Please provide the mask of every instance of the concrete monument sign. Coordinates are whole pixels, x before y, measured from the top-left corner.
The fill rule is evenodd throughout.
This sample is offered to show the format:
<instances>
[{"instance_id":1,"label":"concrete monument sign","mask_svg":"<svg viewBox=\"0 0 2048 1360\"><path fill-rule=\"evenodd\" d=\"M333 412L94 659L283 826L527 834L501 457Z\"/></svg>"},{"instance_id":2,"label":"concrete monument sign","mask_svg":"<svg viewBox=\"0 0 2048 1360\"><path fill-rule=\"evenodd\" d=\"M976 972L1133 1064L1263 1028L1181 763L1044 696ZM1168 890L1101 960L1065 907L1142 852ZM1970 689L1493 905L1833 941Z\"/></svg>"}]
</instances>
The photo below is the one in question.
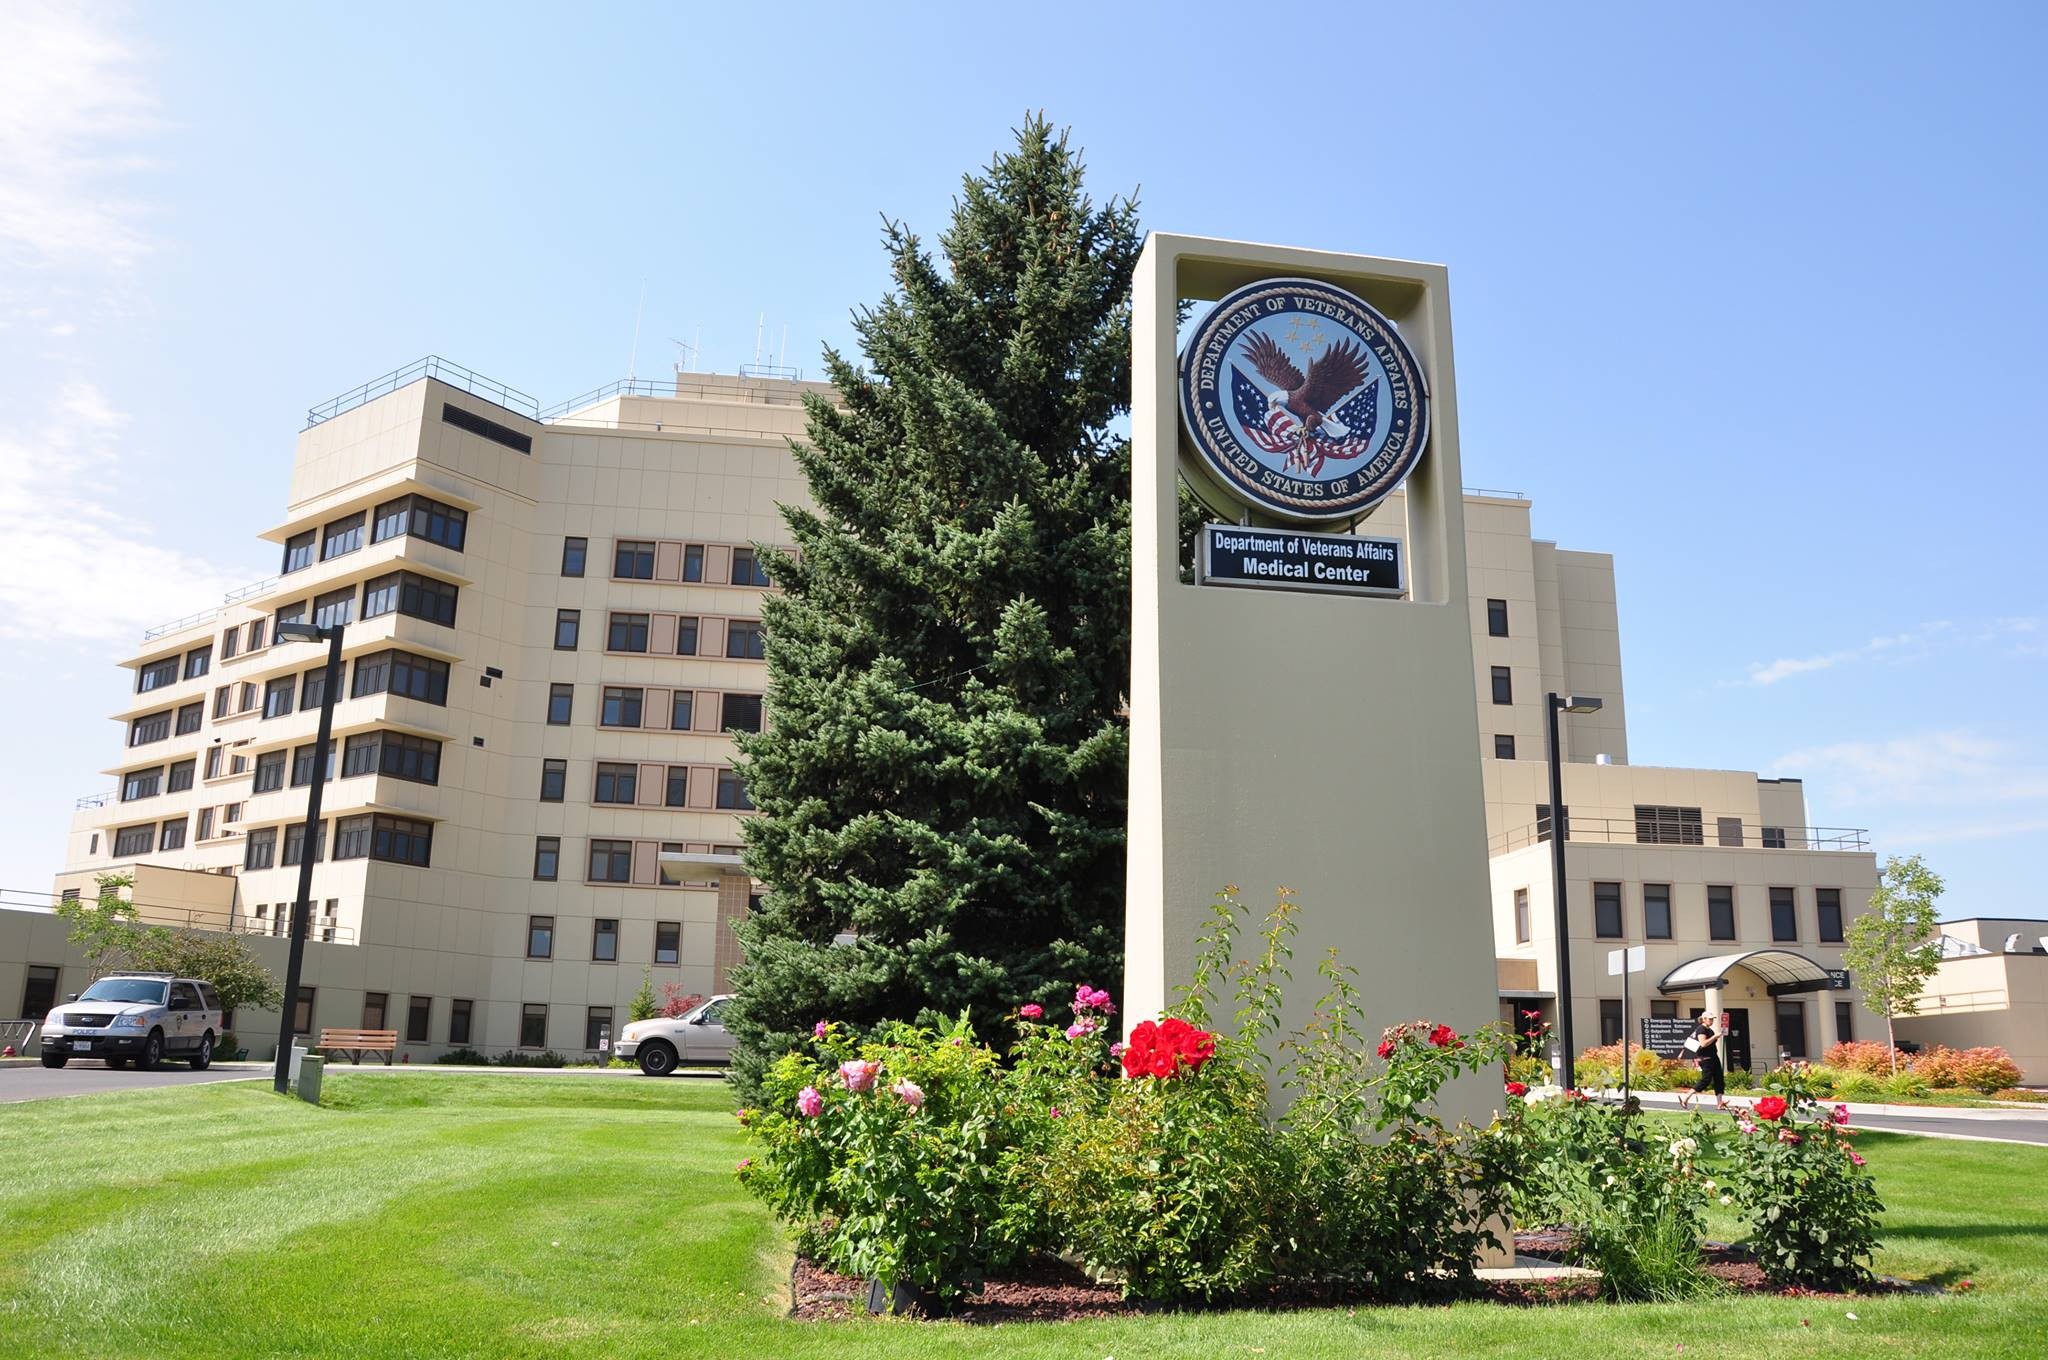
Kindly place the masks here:
<instances>
[{"instance_id":1,"label":"concrete monument sign","mask_svg":"<svg viewBox=\"0 0 2048 1360\"><path fill-rule=\"evenodd\" d=\"M1455 389L1445 270L1423 264L1154 233L1144 247L1135 282L1132 413L1134 472L1132 741L1125 995L1132 1018L1156 1014L1187 975L1196 934L1219 887L1236 882L1254 906L1284 884L1303 904L1287 1026L1306 1020L1317 994L1313 965L1330 945L1354 968L1373 1016L1388 1024L1426 1016L1465 1029L1498 1017L1464 548ZM1347 528L1405 479L1408 523L1391 559L1379 538L1345 554L1294 525ZM1243 528L1207 534L1201 584L1183 583L1177 533L1177 484L1184 476L1208 504ZM1491 1083L1465 1083L1444 1114L1479 1117L1499 1099ZM1177 344L1177 302L1196 301L1185 345Z\"/></svg>"}]
</instances>

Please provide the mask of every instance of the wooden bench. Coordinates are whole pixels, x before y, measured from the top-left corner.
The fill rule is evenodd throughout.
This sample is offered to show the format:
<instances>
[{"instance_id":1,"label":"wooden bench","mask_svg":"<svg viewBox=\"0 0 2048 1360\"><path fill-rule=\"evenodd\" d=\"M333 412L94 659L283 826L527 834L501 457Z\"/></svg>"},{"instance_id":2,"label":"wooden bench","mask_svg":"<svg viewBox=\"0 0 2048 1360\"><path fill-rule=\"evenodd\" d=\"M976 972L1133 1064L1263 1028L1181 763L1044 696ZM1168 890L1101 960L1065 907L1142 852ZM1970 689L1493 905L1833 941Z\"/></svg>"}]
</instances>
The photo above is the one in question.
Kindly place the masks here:
<instances>
[{"instance_id":1,"label":"wooden bench","mask_svg":"<svg viewBox=\"0 0 2048 1360\"><path fill-rule=\"evenodd\" d=\"M391 1065L399 1037L395 1030L345 1029L322 1028L317 1046L323 1053L347 1055L353 1065L359 1065L365 1052L380 1055L385 1065Z\"/></svg>"}]
</instances>

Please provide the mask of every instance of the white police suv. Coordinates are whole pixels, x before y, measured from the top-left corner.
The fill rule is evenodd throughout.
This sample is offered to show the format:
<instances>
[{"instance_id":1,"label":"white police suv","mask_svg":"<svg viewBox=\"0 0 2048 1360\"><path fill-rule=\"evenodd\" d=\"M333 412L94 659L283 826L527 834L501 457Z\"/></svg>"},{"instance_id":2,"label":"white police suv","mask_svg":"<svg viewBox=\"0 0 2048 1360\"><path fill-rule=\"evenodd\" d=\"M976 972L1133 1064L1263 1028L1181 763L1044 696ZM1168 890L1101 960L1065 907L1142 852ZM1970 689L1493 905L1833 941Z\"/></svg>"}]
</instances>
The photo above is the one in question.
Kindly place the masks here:
<instances>
[{"instance_id":1,"label":"white police suv","mask_svg":"<svg viewBox=\"0 0 2048 1360\"><path fill-rule=\"evenodd\" d=\"M49 1013L41 1029L41 1061L46 1068L62 1068L73 1058L103 1059L110 1068L123 1068L132 1060L139 1070L150 1070L169 1057L185 1058L195 1071L209 1068L223 1020L219 999L210 983L161 973L118 973L97 979L84 991Z\"/></svg>"}]
</instances>

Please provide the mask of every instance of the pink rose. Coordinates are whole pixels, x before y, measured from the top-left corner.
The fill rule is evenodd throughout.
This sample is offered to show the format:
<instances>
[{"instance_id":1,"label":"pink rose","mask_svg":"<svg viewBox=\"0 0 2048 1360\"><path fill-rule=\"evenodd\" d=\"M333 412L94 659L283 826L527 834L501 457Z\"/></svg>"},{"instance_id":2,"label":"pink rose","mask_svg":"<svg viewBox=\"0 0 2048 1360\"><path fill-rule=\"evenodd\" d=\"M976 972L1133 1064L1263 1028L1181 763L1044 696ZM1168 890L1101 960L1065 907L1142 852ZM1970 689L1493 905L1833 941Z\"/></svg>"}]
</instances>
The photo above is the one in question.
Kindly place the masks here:
<instances>
[{"instance_id":1,"label":"pink rose","mask_svg":"<svg viewBox=\"0 0 2048 1360\"><path fill-rule=\"evenodd\" d=\"M873 1060L850 1060L840 1065L838 1072L844 1086L850 1092L860 1093L872 1090L881 1064Z\"/></svg>"},{"instance_id":2,"label":"pink rose","mask_svg":"<svg viewBox=\"0 0 2048 1360\"><path fill-rule=\"evenodd\" d=\"M1845 1104L1836 1104L1832 1116L1833 1122L1838 1125L1848 1125L1850 1118L1850 1112Z\"/></svg>"},{"instance_id":3,"label":"pink rose","mask_svg":"<svg viewBox=\"0 0 2048 1360\"><path fill-rule=\"evenodd\" d=\"M1845 1149L1853 1165L1860 1168L1866 1165L1866 1159L1859 1154L1852 1148Z\"/></svg>"},{"instance_id":4,"label":"pink rose","mask_svg":"<svg viewBox=\"0 0 2048 1360\"><path fill-rule=\"evenodd\" d=\"M744 1172L753 1165L751 1157L737 1161L735 1168L736 1172Z\"/></svg>"},{"instance_id":5,"label":"pink rose","mask_svg":"<svg viewBox=\"0 0 2048 1360\"><path fill-rule=\"evenodd\" d=\"M1110 1045L1109 1054L1112 1060L1120 1059L1128 1046L1122 1042L1117 1042Z\"/></svg>"},{"instance_id":6,"label":"pink rose","mask_svg":"<svg viewBox=\"0 0 2048 1360\"><path fill-rule=\"evenodd\" d=\"M914 1109L921 1107L926 1095L918 1085L906 1078L899 1080L889 1089L907 1105Z\"/></svg>"},{"instance_id":7,"label":"pink rose","mask_svg":"<svg viewBox=\"0 0 2048 1360\"><path fill-rule=\"evenodd\" d=\"M1093 1033L1097 1028L1097 1023L1092 1017L1081 1016L1065 1030L1066 1037L1072 1041Z\"/></svg>"},{"instance_id":8,"label":"pink rose","mask_svg":"<svg viewBox=\"0 0 2048 1360\"><path fill-rule=\"evenodd\" d=\"M826 1037L828 1029L828 1021L819 1020L814 1027L814 1038L818 1040L822 1040Z\"/></svg>"},{"instance_id":9,"label":"pink rose","mask_svg":"<svg viewBox=\"0 0 2048 1360\"><path fill-rule=\"evenodd\" d=\"M814 1087L806 1086L799 1094L796 1101L798 1111L804 1118L815 1118L822 1112L823 1100L821 1093Z\"/></svg>"},{"instance_id":10,"label":"pink rose","mask_svg":"<svg viewBox=\"0 0 2048 1360\"><path fill-rule=\"evenodd\" d=\"M1040 1019L1043 1014L1043 1008L1034 1002L1020 1007L1019 1014L1021 1018L1034 1021Z\"/></svg>"},{"instance_id":11,"label":"pink rose","mask_svg":"<svg viewBox=\"0 0 2048 1360\"><path fill-rule=\"evenodd\" d=\"M1057 1107L1051 1107L1049 1112L1051 1117L1056 1119L1061 1117L1061 1110Z\"/></svg>"}]
</instances>

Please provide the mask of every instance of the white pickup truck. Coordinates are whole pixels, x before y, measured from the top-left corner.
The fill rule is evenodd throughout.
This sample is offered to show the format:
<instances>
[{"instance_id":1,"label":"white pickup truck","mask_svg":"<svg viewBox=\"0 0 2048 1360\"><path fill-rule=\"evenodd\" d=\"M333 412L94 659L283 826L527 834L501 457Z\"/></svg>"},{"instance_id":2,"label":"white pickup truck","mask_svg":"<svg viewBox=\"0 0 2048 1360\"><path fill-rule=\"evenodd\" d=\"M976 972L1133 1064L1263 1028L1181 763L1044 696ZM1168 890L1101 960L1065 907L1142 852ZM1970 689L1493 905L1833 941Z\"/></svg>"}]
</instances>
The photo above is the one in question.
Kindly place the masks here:
<instances>
[{"instance_id":1,"label":"white pickup truck","mask_svg":"<svg viewBox=\"0 0 2048 1360\"><path fill-rule=\"evenodd\" d=\"M729 994L715 996L674 1019L659 1017L628 1023L619 1034L615 1056L637 1061L643 1073L652 1076L668 1076L681 1064L726 1063L735 1043L723 1024L723 1016L732 998Z\"/></svg>"}]
</instances>

